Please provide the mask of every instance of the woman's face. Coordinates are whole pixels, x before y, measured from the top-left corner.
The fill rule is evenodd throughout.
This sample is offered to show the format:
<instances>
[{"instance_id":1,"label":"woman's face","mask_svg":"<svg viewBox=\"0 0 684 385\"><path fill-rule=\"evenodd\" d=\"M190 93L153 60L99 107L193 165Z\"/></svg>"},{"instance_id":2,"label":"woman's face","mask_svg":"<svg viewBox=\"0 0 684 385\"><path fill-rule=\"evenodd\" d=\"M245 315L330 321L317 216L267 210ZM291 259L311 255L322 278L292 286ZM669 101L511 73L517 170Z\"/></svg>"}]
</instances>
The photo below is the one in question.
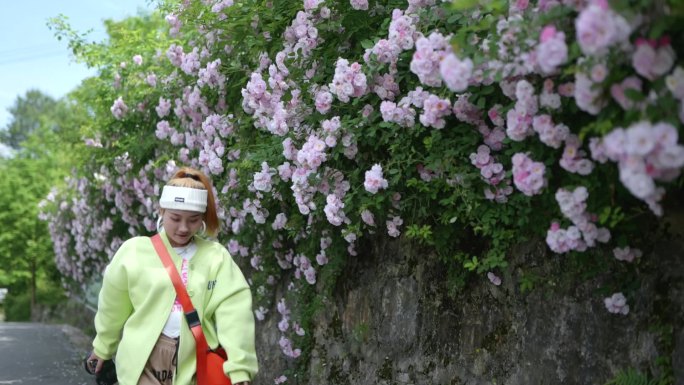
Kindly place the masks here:
<instances>
[{"instance_id":1,"label":"woman's face","mask_svg":"<svg viewBox=\"0 0 684 385\"><path fill-rule=\"evenodd\" d=\"M163 213L162 218L162 224L170 242L173 247L177 247L187 245L195 234L202 228L203 217L203 213L192 211L166 209Z\"/></svg>"}]
</instances>

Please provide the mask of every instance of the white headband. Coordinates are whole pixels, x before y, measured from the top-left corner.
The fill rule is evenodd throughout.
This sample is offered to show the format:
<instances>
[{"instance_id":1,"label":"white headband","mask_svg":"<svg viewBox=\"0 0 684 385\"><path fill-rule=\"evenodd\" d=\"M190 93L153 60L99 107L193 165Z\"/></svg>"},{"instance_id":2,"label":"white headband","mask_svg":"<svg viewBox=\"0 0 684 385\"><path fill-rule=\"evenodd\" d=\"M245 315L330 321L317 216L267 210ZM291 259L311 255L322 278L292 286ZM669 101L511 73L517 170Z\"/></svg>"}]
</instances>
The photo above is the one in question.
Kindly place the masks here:
<instances>
[{"instance_id":1,"label":"white headband","mask_svg":"<svg viewBox=\"0 0 684 385\"><path fill-rule=\"evenodd\" d=\"M192 211L204 213L206 212L208 191L194 188L174 186L165 185L163 189L160 200L160 207L166 209L170 209Z\"/></svg>"}]
</instances>

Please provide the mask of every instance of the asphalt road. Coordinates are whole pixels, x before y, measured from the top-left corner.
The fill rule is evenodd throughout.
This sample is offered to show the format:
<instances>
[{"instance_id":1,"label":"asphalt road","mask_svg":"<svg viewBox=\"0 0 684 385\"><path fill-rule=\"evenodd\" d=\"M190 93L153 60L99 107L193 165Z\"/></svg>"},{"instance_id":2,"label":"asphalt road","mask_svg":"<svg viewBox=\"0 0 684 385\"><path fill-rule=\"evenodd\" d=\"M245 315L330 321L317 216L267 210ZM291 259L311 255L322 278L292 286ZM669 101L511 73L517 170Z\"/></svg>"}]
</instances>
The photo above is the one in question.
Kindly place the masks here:
<instances>
[{"instance_id":1,"label":"asphalt road","mask_svg":"<svg viewBox=\"0 0 684 385\"><path fill-rule=\"evenodd\" d=\"M63 325L50 325L35 323L10 323L0 322L0 385L91 385L95 384L94 378L84 371L81 360L85 356L87 343L83 343L85 338L76 328Z\"/></svg>"}]
</instances>

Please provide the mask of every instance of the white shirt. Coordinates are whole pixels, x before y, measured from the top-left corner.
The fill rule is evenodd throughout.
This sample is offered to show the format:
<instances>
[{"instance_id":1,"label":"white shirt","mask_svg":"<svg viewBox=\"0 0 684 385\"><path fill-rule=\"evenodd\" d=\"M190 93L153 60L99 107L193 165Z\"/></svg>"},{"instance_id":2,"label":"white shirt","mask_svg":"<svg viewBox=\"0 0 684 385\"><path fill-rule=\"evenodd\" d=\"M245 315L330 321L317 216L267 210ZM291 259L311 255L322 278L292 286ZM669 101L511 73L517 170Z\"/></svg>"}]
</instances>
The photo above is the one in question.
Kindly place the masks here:
<instances>
[{"instance_id":1,"label":"white shirt","mask_svg":"<svg viewBox=\"0 0 684 385\"><path fill-rule=\"evenodd\" d=\"M171 338L176 338L180 336L180 330L182 318L184 315L183 308L177 296L168 319L162 331L163 334ZM190 259L194 256L197 251L197 246L193 241L188 246L182 247L174 247L175 252L183 258L179 275L184 286L187 286L188 274L188 267Z\"/></svg>"}]
</instances>

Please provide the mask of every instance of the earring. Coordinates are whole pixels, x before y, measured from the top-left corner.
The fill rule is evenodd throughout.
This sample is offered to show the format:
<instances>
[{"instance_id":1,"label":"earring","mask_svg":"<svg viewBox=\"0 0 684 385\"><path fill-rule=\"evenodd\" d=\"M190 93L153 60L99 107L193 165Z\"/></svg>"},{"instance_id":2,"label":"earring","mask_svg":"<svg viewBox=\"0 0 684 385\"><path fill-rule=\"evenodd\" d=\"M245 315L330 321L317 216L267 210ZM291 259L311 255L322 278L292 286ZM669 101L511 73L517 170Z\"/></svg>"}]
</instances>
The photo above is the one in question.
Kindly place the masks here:
<instances>
[{"instance_id":1,"label":"earring","mask_svg":"<svg viewBox=\"0 0 684 385\"><path fill-rule=\"evenodd\" d=\"M162 217L159 217L156 223L156 227L158 234L163 228L162 224L161 226Z\"/></svg>"},{"instance_id":2,"label":"earring","mask_svg":"<svg viewBox=\"0 0 684 385\"><path fill-rule=\"evenodd\" d=\"M202 222L202 229L200 233L200 235L204 236L205 234L206 236L206 224L204 220Z\"/></svg>"}]
</instances>

